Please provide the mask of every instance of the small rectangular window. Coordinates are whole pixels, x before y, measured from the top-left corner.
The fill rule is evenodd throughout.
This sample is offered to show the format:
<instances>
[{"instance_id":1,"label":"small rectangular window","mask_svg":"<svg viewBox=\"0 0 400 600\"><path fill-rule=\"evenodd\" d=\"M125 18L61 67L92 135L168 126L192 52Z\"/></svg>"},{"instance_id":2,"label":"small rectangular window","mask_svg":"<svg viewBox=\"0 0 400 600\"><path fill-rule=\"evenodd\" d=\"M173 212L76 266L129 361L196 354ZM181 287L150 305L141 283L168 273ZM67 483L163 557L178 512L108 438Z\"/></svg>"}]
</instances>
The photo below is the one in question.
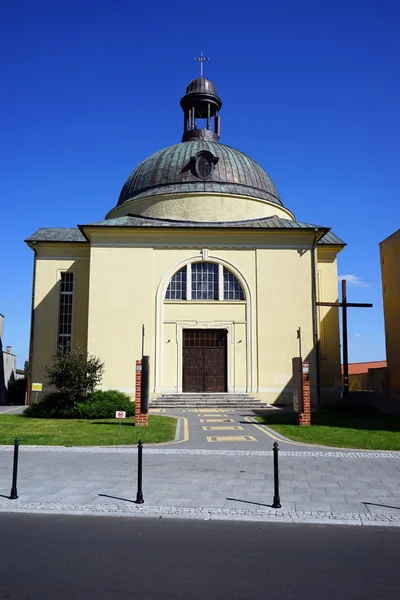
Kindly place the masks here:
<instances>
[{"instance_id":1,"label":"small rectangular window","mask_svg":"<svg viewBox=\"0 0 400 600\"><path fill-rule=\"evenodd\" d=\"M72 316L73 298L74 278L74 274L70 272L62 272L60 280L59 318L58 327L58 347L64 349L69 349L71 346L72 330Z\"/></svg>"}]
</instances>

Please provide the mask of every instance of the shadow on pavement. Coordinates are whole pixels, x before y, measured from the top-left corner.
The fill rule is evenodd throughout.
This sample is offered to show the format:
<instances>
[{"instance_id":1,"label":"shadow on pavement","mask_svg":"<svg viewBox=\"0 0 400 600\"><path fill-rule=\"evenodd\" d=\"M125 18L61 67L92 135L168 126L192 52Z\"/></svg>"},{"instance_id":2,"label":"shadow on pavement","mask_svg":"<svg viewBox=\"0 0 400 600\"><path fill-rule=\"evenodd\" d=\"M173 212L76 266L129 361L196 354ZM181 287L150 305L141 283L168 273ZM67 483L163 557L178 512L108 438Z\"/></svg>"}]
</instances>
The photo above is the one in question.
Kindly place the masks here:
<instances>
[{"instance_id":1,"label":"shadow on pavement","mask_svg":"<svg viewBox=\"0 0 400 600\"><path fill-rule=\"evenodd\" d=\"M256 502L248 501L229 497L225 499L227 500L244 503L261 506L264 507L273 508L273 506L272 505Z\"/></svg>"},{"instance_id":2,"label":"shadow on pavement","mask_svg":"<svg viewBox=\"0 0 400 600\"><path fill-rule=\"evenodd\" d=\"M372 506L384 508L387 508L396 510L400 510L400 507L396 507L387 505L379 504L368 502L363 502L361 503L368 507L367 505Z\"/></svg>"},{"instance_id":3,"label":"shadow on pavement","mask_svg":"<svg viewBox=\"0 0 400 600\"><path fill-rule=\"evenodd\" d=\"M119 500L132 503L137 503L133 500L119 497L110 496L112 495L103 494L99 494L97 495L101 497L105 497L107 498Z\"/></svg>"}]
</instances>

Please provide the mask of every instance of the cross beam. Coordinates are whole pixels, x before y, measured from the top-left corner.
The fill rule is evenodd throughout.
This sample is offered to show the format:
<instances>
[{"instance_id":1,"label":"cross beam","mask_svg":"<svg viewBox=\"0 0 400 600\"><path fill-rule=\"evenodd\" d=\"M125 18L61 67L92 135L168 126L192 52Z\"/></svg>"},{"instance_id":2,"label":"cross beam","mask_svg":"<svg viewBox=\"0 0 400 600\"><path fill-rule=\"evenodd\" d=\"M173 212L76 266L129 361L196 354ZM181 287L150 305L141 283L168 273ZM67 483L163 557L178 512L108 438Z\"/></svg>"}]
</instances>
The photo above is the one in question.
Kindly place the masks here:
<instances>
[{"instance_id":1,"label":"cross beam","mask_svg":"<svg viewBox=\"0 0 400 600\"><path fill-rule=\"evenodd\" d=\"M210 60L210 58L204 57L203 52L201 52L200 57L197 57L193 59L196 60L200 62L200 77L203 77L203 66L204 62Z\"/></svg>"},{"instance_id":2,"label":"cross beam","mask_svg":"<svg viewBox=\"0 0 400 600\"><path fill-rule=\"evenodd\" d=\"M357 307L368 308L373 307L373 304L369 303L347 303L347 295L346 280L342 280L342 302L316 302L317 306L335 307L342 308L342 325L343 347L343 397L348 399L349 390L348 373L348 345L347 322L347 308Z\"/></svg>"}]
</instances>

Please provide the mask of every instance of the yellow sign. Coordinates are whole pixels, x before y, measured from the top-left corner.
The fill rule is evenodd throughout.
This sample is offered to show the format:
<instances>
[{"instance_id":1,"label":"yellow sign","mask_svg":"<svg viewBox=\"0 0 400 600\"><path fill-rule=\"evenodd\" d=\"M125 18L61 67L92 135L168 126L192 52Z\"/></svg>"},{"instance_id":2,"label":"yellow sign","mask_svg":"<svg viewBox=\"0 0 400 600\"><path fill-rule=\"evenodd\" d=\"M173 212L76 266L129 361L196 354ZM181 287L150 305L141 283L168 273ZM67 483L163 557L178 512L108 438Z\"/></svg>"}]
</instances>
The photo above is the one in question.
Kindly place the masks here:
<instances>
[{"instance_id":1,"label":"yellow sign","mask_svg":"<svg viewBox=\"0 0 400 600\"><path fill-rule=\"evenodd\" d=\"M41 383L32 383L32 391L42 391L43 384Z\"/></svg>"}]
</instances>

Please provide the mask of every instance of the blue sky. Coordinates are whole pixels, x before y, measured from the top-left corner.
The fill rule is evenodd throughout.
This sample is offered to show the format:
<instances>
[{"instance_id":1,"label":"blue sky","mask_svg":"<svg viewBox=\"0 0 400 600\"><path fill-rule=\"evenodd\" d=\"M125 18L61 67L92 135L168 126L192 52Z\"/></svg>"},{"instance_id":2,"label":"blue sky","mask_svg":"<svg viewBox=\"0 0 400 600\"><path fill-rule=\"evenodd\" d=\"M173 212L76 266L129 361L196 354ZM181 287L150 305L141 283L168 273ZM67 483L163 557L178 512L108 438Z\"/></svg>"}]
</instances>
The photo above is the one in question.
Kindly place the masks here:
<instances>
[{"instance_id":1,"label":"blue sky","mask_svg":"<svg viewBox=\"0 0 400 600\"><path fill-rule=\"evenodd\" d=\"M379 252L379 242L399 228L400 52L400 5L396 0L298 1L293 0L202 3L118 0L37 2L16 0L2 7L0 50L2 58L1 147L1 201L0 312L5 315L5 341L18 354L18 366L22 366L28 351L33 254L22 241L39 227L68 227L101 219L116 202L123 183L136 165L154 151L180 141L183 120L179 103L188 82L199 74L199 65L192 59L202 51L211 59L205 66L205 75L213 80L224 103L221 113L221 142L244 150L265 168L278 188L283 202L300 220L328 226L349 244L339 257L339 274L352 276L353 284L348 286L349 301L374 303L374 309L352 309L349 317L350 361L379 360L385 357Z\"/></svg>"}]
</instances>

